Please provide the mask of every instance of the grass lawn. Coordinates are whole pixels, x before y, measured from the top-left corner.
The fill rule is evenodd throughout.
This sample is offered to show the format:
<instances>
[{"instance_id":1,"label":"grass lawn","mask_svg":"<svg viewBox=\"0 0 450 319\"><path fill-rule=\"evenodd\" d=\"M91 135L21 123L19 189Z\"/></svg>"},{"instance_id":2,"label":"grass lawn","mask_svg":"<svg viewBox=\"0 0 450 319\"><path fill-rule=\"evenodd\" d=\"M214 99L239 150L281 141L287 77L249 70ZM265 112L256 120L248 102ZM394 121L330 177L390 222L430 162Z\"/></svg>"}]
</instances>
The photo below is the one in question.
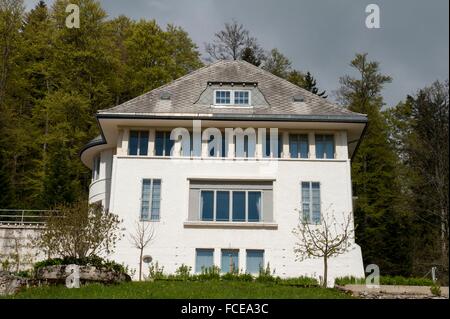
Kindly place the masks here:
<instances>
[{"instance_id":1,"label":"grass lawn","mask_svg":"<svg viewBox=\"0 0 450 319\"><path fill-rule=\"evenodd\" d=\"M78 289L69 289L64 286L41 287L31 288L25 290L10 298L82 298L86 299L115 298L122 299L126 298L133 299L156 299L160 298L175 299L207 299L222 298L227 299L254 298L261 299L265 298L296 299L331 299L352 298L341 292L334 289L314 288L304 288L266 283L251 282L221 281L190 282L182 281L156 281L154 282L131 282L122 284L105 286L100 284L92 284L83 286Z\"/></svg>"}]
</instances>

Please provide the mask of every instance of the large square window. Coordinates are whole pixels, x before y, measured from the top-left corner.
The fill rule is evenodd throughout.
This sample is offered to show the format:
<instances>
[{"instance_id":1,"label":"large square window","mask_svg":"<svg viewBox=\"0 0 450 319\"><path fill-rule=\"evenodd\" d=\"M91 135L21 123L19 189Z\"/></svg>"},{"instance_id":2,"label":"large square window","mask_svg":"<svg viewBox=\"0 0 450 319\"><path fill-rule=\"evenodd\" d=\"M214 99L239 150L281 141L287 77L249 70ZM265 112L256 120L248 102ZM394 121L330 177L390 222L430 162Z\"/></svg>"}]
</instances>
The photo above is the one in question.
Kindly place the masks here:
<instances>
[{"instance_id":1,"label":"large square window","mask_svg":"<svg viewBox=\"0 0 450 319\"><path fill-rule=\"evenodd\" d=\"M335 148L334 137L333 135L315 135L316 151L316 158L323 159L333 159L334 157Z\"/></svg>"},{"instance_id":2,"label":"large square window","mask_svg":"<svg viewBox=\"0 0 450 319\"><path fill-rule=\"evenodd\" d=\"M264 266L264 250L247 250L246 253L247 253L246 264L246 272L250 274L258 274L260 271Z\"/></svg>"},{"instance_id":3,"label":"large square window","mask_svg":"<svg viewBox=\"0 0 450 319\"><path fill-rule=\"evenodd\" d=\"M249 91L234 91L234 104L239 105L249 105Z\"/></svg>"}]
</instances>

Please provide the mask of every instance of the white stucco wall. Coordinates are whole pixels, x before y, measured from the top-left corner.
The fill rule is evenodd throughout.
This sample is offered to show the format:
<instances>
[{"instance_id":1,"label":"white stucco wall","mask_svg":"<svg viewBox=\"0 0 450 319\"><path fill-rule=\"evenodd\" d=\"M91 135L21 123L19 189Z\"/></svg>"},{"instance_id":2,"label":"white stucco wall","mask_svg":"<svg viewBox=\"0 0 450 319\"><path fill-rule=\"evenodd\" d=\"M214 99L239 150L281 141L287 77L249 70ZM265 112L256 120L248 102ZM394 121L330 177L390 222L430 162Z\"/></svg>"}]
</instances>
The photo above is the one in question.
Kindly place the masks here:
<instances>
[{"instance_id":1,"label":"white stucco wall","mask_svg":"<svg viewBox=\"0 0 450 319\"><path fill-rule=\"evenodd\" d=\"M119 243L115 253L110 258L128 265L132 268L138 269L139 251L131 245L128 234L133 231L134 223L139 220L140 208L141 182L143 178L158 178L162 179L160 221L154 222L156 237L144 253L152 256L153 260L164 266L164 272L173 273L183 263L191 266L195 270L195 248L215 248L214 263L220 267L221 249L226 248L239 249L239 268L245 270L246 249L264 249L264 263L269 262L276 275L283 277L291 277L305 275L317 277L323 274L323 265L320 259L296 262L293 250L297 238L292 233L293 228L297 225L301 198L300 187L301 181L317 181L321 183L321 193L322 207L326 209L331 203L337 218L352 211L352 199L350 173L350 163L349 159L327 160L296 160L260 161L169 159L146 157L134 157L114 155L109 206L109 210L123 219L123 229L125 236ZM190 228L183 226L188 217L189 179L196 178L227 179L268 179L273 180L274 221L278 224L278 229L200 228ZM335 277L350 275L363 278L364 272L360 247L354 243L352 251L329 261L329 284L333 283Z\"/></svg>"}]
</instances>

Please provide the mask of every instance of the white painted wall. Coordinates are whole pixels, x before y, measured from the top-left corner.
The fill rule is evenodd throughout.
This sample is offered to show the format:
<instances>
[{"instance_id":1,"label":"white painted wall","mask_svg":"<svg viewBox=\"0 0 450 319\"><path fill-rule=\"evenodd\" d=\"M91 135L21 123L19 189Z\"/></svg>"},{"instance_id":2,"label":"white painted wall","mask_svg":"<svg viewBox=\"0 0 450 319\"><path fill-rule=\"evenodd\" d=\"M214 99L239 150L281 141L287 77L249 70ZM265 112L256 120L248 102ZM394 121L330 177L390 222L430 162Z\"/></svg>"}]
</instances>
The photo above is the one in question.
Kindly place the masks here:
<instances>
[{"instance_id":1,"label":"white painted wall","mask_svg":"<svg viewBox=\"0 0 450 319\"><path fill-rule=\"evenodd\" d=\"M323 271L322 260L310 260L296 263L293 249L296 239L292 232L293 228L297 225L301 198L300 181L320 181L321 187L322 207L327 207L332 203L338 219L343 212L352 212L352 199L350 173L350 163L349 159L323 160L276 160L272 161L252 160L248 161L230 160L206 160L178 159L114 155L111 187L110 210L124 220L123 226L125 237L120 241L115 253L110 258L128 265L132 268L138 269L139 251L131 245L128 234L133 231L134 223L139 220L140 208L141 184L142 178L158 178L162 180L160 221L153 222L156 232L156 238L144 252L164 266L164 272L173 273L183 263L191 266L195 270L195 248L215 248L215 264L220 266L221 248L234 248L240 250L239 267L245 271L245 249L265 249L265 263L269 262L276 275L283 277L291 277L303 275L318 277ZM274 179L274 220L278 225L278 229L185 228L183 224L188 219L188 210L189 178L232 179ZM359 246L354 243L353 250L329 261L329 284L333 283L335 277L350 275L363 278L364 274L361 252ZM336 150L342 155L343 150Z\"/></svg>"}]
</instances>

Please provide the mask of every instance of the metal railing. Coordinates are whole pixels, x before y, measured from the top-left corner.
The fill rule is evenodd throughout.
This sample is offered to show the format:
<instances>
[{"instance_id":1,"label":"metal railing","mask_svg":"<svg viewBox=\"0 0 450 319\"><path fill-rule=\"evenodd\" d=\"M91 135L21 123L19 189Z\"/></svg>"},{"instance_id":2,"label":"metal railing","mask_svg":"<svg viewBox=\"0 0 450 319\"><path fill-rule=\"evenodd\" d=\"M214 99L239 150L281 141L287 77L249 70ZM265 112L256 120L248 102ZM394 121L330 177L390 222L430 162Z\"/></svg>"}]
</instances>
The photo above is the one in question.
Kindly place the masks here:
<instances>
[{"instance_id":1,"label":"metal railing","mask_svg":"<svg viewBox=\"0 0 450 319\"><path fill-rule=\"evenodd\" d=\"M0 209L0 227L40 227L44 226L46 221L55 211L49 210L29 210L7 209Z\"/></svg>"}]
</instances>

